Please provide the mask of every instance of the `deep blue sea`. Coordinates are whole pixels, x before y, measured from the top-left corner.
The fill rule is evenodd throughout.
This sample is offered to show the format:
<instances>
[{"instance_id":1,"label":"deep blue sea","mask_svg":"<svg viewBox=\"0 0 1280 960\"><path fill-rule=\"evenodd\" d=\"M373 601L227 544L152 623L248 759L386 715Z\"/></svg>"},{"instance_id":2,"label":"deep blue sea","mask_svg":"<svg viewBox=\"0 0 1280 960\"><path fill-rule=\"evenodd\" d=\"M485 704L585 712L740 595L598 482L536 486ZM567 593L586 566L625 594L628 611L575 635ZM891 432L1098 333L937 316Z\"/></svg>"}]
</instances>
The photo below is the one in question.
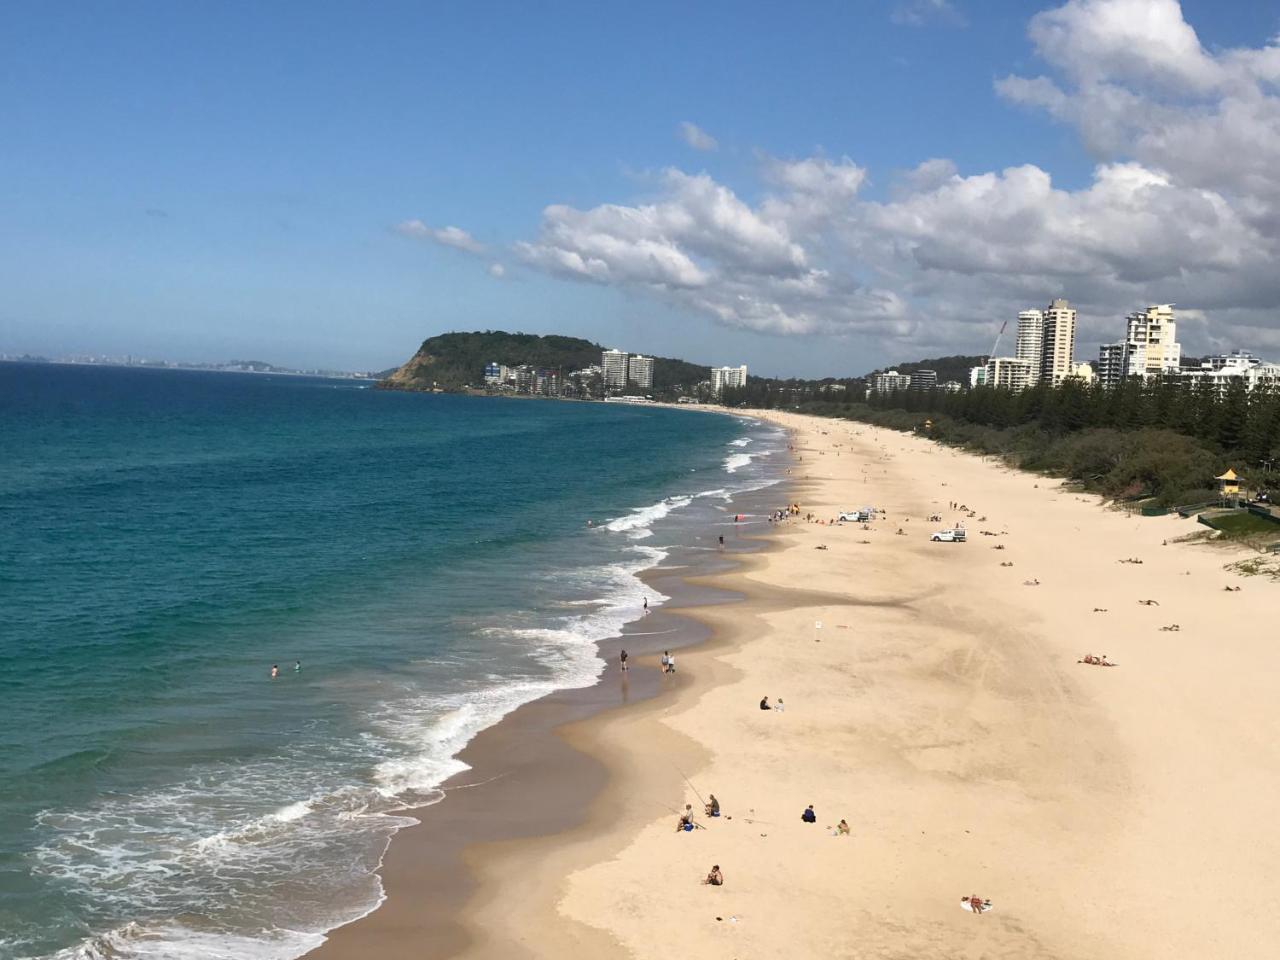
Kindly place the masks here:
<instances>
[{"instance_id":1,"label":"deep blue sea","mask_svg":"<svg viewBox=\"0 0 1280 960\"><path fill-rule=\"evenodd\" d=\"M291 958L318 944L323 932L375 907L382 894L374 871L404 808L439 799L438 784L464 767L454 757L473 735L522 703L558 688L591 684L603 667L595 645L638 616L644 599L662 602L634 576L675 550L709 549L734 492L771 483L784 439L776 429L737 417L609 404L510 400L381 392L359 382L276 376L0 363L0 958Z\"/></svg>"}]
</instances>

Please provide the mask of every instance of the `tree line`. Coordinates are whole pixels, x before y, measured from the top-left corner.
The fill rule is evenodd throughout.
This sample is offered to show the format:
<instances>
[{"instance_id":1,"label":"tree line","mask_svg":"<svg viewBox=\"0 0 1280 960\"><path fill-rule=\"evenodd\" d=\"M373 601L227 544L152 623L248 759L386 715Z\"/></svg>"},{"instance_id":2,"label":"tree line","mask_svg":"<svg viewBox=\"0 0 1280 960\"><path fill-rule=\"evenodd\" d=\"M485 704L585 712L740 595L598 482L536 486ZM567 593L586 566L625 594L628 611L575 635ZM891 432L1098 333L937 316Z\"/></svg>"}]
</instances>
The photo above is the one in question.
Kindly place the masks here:
<instances>
[{"instance_id":1,"label":"tree line","mask_svg":"<svg viewBox=\"0 0 1280 960\"><path fill-rule=\"evenodd\" d=\"M1213 477L1232 466L1253 489L1269 489L1280 480L1280 392L1265 385L1248 392L1240 381L1221 391L1211 384L1133 377L1110 389L1069 379L1056 386L1044 383L1022 391L982 387L961 391L902 391L864 396L850 389L842 397L808 395L792 403L770 403L822 415L843 417L901 430L922 430L927 419L929 435L942 442L998 456L1022 468L1068 477L1106 495L1125 498L1152 498L1165 506L1212 500L1216 495ZM761 406L751 398L726 395L736 405Z\"/></svg>"}]
</instances>

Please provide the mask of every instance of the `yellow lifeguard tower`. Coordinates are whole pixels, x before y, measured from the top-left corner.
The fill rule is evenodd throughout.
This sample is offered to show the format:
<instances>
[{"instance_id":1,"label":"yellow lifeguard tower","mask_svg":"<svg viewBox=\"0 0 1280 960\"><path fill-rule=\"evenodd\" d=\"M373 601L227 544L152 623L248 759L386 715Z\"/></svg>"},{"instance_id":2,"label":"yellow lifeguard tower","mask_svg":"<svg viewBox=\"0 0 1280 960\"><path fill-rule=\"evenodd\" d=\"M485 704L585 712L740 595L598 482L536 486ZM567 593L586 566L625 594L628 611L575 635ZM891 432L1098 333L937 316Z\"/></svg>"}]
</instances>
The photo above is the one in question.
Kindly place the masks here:
<instances>
[{"instance_id":1,"label":"yellow lifeguard tower","mask_svg":"<svg viewBox=\"0 0 1280 960\"><path fill-rule=\"evenodd\" d=\"M1228 468L1225 473L1215 478L1219 483L1219 492L1224 498L1231 497L1238 497L1240 492L1240 485L1238 476L1233 469Z\"/></svg>"}]
</instances>

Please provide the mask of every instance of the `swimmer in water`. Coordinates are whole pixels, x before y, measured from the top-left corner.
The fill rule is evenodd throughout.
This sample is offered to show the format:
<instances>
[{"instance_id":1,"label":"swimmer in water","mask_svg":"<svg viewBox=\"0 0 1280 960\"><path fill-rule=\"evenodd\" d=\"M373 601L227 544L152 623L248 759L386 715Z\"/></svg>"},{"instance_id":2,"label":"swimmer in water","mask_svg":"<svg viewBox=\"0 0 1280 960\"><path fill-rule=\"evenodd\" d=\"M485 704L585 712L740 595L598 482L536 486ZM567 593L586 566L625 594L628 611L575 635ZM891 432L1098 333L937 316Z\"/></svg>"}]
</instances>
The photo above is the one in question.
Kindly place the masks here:
<instances>
[{"instance_id":1,"label":"swimmer in water","mask_svg":"<svg viewBox=\"0 0 1280 960\"><path fill-rule=\"evenodd\" d=\"M294 670L295 673L300 672L301 668L301 664L300 660L295 661Z\"/></svg>"},{"instance_id":2,"label":"swimmer in water","mask_svg":"<svg viewBox=\"0 0 1280 960\"><path fill-rule=\"evenodd\" d=\"M278 677L279 669L278 665L273 664L271 668L271 678L274 679Z\"/></svg>"}]
</instances>

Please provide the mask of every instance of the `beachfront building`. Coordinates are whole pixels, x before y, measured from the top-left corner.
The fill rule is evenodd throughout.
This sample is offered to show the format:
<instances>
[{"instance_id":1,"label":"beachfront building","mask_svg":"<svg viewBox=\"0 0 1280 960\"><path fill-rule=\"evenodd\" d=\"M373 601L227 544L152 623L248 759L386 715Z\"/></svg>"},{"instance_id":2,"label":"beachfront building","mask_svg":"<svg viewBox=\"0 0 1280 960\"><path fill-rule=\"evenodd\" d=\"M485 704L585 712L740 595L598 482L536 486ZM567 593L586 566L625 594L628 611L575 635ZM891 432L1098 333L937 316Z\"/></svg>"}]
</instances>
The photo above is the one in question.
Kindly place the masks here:
<instances>
[{"instance_id":1,"label":"beachfront building","mask_svg":"<svg viewBox=\"0 0 1280 960\"><path fill-rule=\"evenodd\" d=\"M523 364L511 369L511 378L514 383L516 392L524 394L531 394L535 392L537 377L537 373L531 365Z\"/></svg>"},{"instance_id":2,"label":"beachfront building","mask_svg":"<svg viewBox=\"0 0 1280 960\"><path fill-rule=\"evenodd\" d=\"M1222 354L1206 358L1198 368L1181 368L1181 379L1189 385L1209 384L1219 392L1226 392L1234 382L1241 382L1248 392L1261 386L1280 390L1280 364L1268 363L1249 353L1237 351L1230 354Z\"/></svg>"},{"instance_id":3,"label":"beachfront building","mask_svg":"<svg viewBox=\"0 0 1280 960\"><path fill-rule=\"evenodd\" d=\"M884 372L873 374L870 378L868 386L868 393L877 394L890 394L896 391L909 389L911 384L911 377L906 374L900 374L896 369Z\"/></svg>"},{"instance_id":4,"label":"beachfront building","mask_svg":"<svg viewBox=\"0 0 1280 960\"><path fill-rule=\"evenodd\" d=\"M1070 307L1067 299L1053 299L1043 313L1043 343L1038 378L1056 385L1069 374L1073 365L1077 311Z\"/></svg>"},{"instance_id":5,"label":"beachfront building","mask_svg":"<svg viewBox=\"0 0 1280 960\"><path fill-rule=\"evenodd\" d=\"M1031 363L1033 369L1032 382L1038 379L1044 352L1044 313L1040 310L1033 309L1022 311L1018 314L1015 358Z\"/></svg>"},{"instance_id":6,"label":"beachfront building","mask_svg":"<svg viewBox=\"0 0 1280 960\"><path fill-rule=\"evenodd\" d=\"M712 393L717 397L721 395L726 388L736 388L745 387L747 383L747 365L742 365L738 367L719 367L711 368L711 378L710 382Z\"/></svg>"},{"instance_id":7,"label":"beachfront building","mask_svg":"<svg viewBox=\"0 0 1280 960\"><path fill-rule=\"evenodd\" d=\"M1100 345L1098 361L1095 371L1099 383L1105 387L1113 387L1120 383L1126 375L1126 345L1124 341Z\"/></svg>"},{"instance_id":8,"label":"beachfront building","mask_svg":"<svg viewBox=\"0 0 1280 960\"><path fill-rule=\"evenodd\" d=\"M1136 311L1126 316L1127 326L1125 342L1125 376L1159 376L1178 373L1181 361L1181 347L1176 338L1176 322L1172 304L1149 305L1145 311Z\"/></svg>"},{"instance_id":9,"label":"beachfront building","mask_svg":"<svg viewBox=\"0 0 1280 960\"><path fill-rule=\"evenodd\" d=\"M602 360L601 364L604 374L605 388L610 389L625 389L628 376L628 356L626 352L613 349L602 351Z\"/></svg>"},{"instance_id":10,"label":"beachfront building","mask_svg":"<svg viewBox=\"0 0 1280 960\"><path fill-rule=\"evenodd\" d=\"M486 365L485 369L484 378L487 385L492 386L497 386L507 381L510 377L510 368L504 365L495 362L491 362Z\"/></svg>"},{"instance_id":11,"label":"beachfront building","mask_svg":"<svg viewBox=\"0 0 1280 960\"><path fill-rule=\"evenodd\" d=\"M654 358L640 355L631 355L628 362L628 381L641 389L649 390L653 388Z\"/></svg>"},{"instance_id":12,"label":"beachfront building","mask_svg":"<svg viewBox=\"0 0 1280 960\"><path fill-rule=\"evenodd\" d=\"M1093 365L1086 361L1082 362L1073 362L1069 371L1065 379L1070 379L1080 381L1086 384L1092 384L1095 379L1096 375Z\"/></svg>"},{"instance_id":13,"label":"beachfront building","mask_svg":"<svg viewBox=\"0 0 1280 960\"><path fill-rule=\"evenodd\" d=\"M980 365L970 368L969 377L969 384L971 388L974 388L986 385L986 375L987 369L986 365Z\"/></svg>"},{"instance_id":14,"label":"beachfront building","mask_svg":"<svg viewBox=\"0 0 1280 960\"><path fill-rule=\"evenodd\" d=\"M919 369L912 372L909 377L909 389L917 391L926 391L935 389L938 381L936 371L929 369Z\"/></svg>"},{"instance_id":15,"label":"beachfront building","mask_svg":"<svg viewBox=\"0 0 1280 960\"><path fill-rule=\"evenodd\" d=\"M1014 357L993 357L987 361L985 386L1020 391L1032 385L1035 367L1031 361Z\"/></svg>"}]
</instances>

